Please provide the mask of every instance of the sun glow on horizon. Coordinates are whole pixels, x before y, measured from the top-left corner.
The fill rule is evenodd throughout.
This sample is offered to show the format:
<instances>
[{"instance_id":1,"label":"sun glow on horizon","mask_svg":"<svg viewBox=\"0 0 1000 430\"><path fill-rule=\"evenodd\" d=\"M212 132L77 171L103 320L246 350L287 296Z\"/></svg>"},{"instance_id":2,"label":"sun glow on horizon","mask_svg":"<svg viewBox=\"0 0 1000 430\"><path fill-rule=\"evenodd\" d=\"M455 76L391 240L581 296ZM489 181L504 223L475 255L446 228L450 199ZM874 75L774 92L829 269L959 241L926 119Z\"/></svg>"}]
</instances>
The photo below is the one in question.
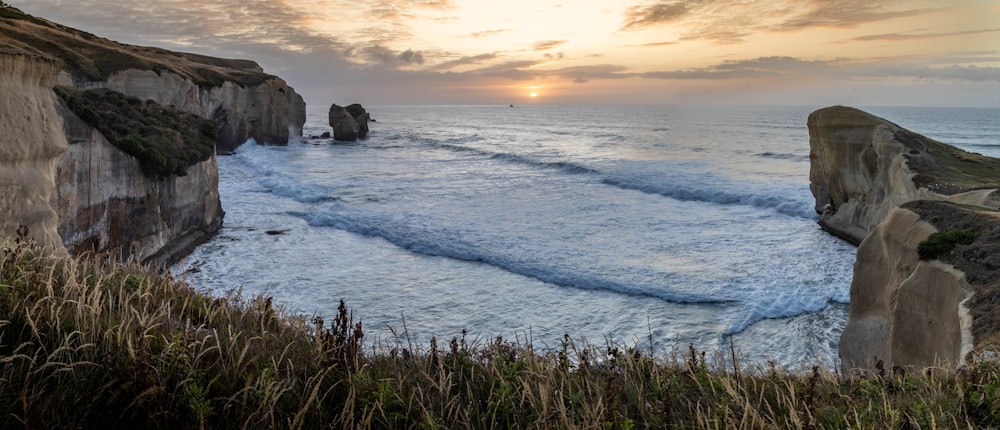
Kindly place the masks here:
<instances>
[{"instance_id":1,"label":"sun glow on horizon","mask_svg":"<svg viewBox=\"0 0 1000 430\"><path fill-rule=\"evenodd\" d=\"M535 92L532 92L528 95L533 98L538 96L539 95Z\"/></svg>"}]
</instances>

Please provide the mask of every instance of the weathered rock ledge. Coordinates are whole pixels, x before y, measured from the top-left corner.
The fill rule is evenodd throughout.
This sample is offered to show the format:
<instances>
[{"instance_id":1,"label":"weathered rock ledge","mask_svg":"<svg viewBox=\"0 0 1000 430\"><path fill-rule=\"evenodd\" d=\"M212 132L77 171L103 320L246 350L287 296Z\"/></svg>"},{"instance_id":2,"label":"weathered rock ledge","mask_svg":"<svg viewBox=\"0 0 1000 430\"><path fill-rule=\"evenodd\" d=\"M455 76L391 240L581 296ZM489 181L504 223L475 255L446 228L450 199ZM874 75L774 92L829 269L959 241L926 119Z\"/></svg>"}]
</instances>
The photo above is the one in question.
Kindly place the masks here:
<instances>
[{"instance_id":1,"label":"weathered rock ledge","mask_svg":"<svg viewBox=\"0 0 1000 430\"><path fill-rule=\"evenodd\" d=\"M887 121L852 108L835 107L818 110L809 116L811 159L810 181L823 229L859 245L851 287L850 314L838 347L844 373L860 368L953 368L963 363L975 352L996 348L1000 339L1000 306L993 304L1000 299L1000 252L1000 201L997 193L1000 182L1000 160L960 150L909 131ZM935 233L972 228L976 240L922 260L917 249Z\"/></svg>"}]
</instances>

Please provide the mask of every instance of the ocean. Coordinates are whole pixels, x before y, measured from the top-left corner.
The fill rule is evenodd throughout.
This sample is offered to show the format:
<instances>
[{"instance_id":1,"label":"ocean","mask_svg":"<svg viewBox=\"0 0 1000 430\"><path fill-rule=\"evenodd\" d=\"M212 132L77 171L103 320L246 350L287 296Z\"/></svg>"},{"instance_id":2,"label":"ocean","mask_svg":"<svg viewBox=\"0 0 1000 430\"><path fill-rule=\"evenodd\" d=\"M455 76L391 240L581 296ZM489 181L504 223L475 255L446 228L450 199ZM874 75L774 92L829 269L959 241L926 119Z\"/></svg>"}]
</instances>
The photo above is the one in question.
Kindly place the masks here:
<instances>
[{"instance_id":1,"label":"ocean","mask_svg":"<svg viewBox=\"0 0 1000 430\"><path fill-rule=\"evenodd\" d=\"M542 350L558 348L564 336L602 346L609 342L664 354L693 347L710 353L736 347L746 363L774 362L787 367L836 362L836 345L846 320L855 248L819 229L808 182L809 148L806 120L811 107L547 106L367 106L375 121L368 139L347 143L309 137L328 131L325 108L309 109L303 139L282 147L247 144L219 160L221 198L226 215L223 230L173 269L198 289L218 295L237 288L247 295L265 294L292 313L331 319L341 298L364 325L367 344L390 340L395 332L425 346L433 335L443 343L455 336L481 340L502 336ZM865 108L873 113L921 134L986 155L1000 156L1000 109Z\"/></svg>"}]
</instances>

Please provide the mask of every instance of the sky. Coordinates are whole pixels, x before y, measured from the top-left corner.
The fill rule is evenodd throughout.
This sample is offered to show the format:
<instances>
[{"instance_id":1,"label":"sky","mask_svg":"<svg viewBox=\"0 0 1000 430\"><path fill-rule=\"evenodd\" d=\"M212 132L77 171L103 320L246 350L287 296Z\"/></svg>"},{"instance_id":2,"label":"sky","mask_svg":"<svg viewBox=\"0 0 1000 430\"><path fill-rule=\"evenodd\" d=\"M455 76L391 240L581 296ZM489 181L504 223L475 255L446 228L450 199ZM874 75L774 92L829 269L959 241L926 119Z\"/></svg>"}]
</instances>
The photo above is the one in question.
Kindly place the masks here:
<instances>
[{"instance_id":1,"label":"sky","mask_svg":"<svg viewBox=\"0 0 1000 430\"><path fill-rule=\"evenodd\" d=\"M151 46L222 57L255 60L269 73L282 77L314 107L357 102L368 105L401 104L748 104L888 106L949 106L1000 107L1000 0L664 0L353 0L5 0L25 12L124 43Z\"/></svg>"}]
</instances>

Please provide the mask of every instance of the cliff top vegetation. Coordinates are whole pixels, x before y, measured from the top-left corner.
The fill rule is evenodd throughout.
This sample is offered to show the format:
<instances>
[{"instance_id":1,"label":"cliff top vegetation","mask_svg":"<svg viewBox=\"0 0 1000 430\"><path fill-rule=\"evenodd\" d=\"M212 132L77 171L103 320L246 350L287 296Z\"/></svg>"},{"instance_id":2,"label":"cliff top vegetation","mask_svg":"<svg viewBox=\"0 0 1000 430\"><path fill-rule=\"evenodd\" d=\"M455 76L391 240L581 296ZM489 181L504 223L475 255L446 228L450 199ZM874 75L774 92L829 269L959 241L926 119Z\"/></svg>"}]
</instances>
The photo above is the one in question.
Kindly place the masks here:
<instances>
[{"instance_id":1,"label":"cliff top vegetation","mask_svg":"<svg viewBox=\"0 0 1000 430\"><path fill-rule=\"evenodd\" d=\"M287 314L266 297L244 298L235 292L219 298L200 294L183 282L134 264L121 265L106 257L64 259L52 257L22 240L0 240L0 419L11 427L38 428L603 428L961 428L1000 427L1000 369L995 361L977 362L961 373L935 372L920 374L884 369L861 378L843 379L819 366L793 373L771 365L745 366L734 351L709 357L693 349L655 354L638 345L631 348L612 344L600 348L566 339L554 352L542 352L501 338L469 342L462 335L441 346L433 339L429 348L414 346L404 332L394 339L366 344L363 330L343 304L331 323Z\"/></svg>"},{"instance_id":2,"label":"cliff top vegetation","mask_svg":"<svg viewBox=\"0 0 1000 430\"><path fill-rule=\"evenodd\" d=\"M908 130L892 122L858 109L844 106L835 106L815 111L813 115L823 112L832 129L851 127L871 129L882 126L888 127L896 140L904 145L910 151L905 154L908 166L915 174L912 180L917 187L926 188L943 195L950 195L980 188L1000 188L1000 159L994 158L971 152L938 141Z\"/></svg>"},{"instance_id":3,"label":"cliff top vegetation","mask_svg":"<svg viewBox=\"0 0 1000 430\"><path fill-rule=\"evenodd\" d=\"M907 156L907 164L916 174L913 179L916 186L930 189L938 193L948 195L980 188L1000 188L1000 159L990 157L964 150L906 130L901 129L895 133L895 138L912 150Z\"/></svg>"},{"instance_id":4,"label":"cliff top vegetation","mask_svg":"<svg viewBox=\"0 0 1000 430\"><path fill-rule=\"evenodd\" d=\"M158 73L170 72L191 80L202 87L215 87L230 81L242 86L253 86L275 77L264 73L258 64L250 60L224 59L186 53L175 52L153 47L143 47L122 44L27 14L16 8L0 4L0 48L16 49L53 58L62 62L65 70L77 80L86 81L106 81L113 73L129 69L148 70Z\"/></svg>"},{"instance_id":5,"label":"cliff top vegetation","mask_svg":"<svg viewBox=\"0 0 1000 430\"><path fill-rule=\"evenodd\" d=\"M215 143L217 135L217 124L213 121L170 107L160 105L153 101L144 101L108 89L86 90L58 87L54 89L72 111L85 122L98 130L116 147L138 159L145 175L152 177L184 176L190 166L209 159L215 152Z\"/></svg>"}]
</instances>

